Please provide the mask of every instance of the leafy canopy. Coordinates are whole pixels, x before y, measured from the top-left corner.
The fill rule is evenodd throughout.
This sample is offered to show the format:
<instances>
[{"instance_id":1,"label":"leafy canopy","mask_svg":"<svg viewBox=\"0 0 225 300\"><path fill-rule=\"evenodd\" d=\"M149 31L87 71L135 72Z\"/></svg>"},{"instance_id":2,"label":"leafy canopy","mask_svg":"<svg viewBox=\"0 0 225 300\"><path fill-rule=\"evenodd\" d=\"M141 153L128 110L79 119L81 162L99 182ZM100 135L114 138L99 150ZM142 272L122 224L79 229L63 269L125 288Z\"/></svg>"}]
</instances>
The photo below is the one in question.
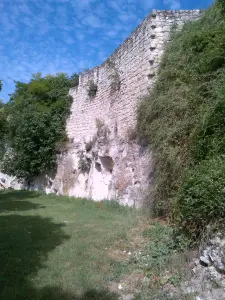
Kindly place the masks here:
<instances>
[{"instance_id":1,"label":"leafy canopy","mask_svg":"<svg viewBox=\"0 0 225 300\"><path fill-rule=\"evenodd\" d=\"M59 73L54 76L50 75L43 77L38 73L33 75L29 83L16 82L15 92L11 96L9 103L7 105L7 137L11 151L6 152L3 162L2 167L5 172L23 178L31 180L34 176L55 170L57 154L62 143L66 140L65 129L66 119L69 113L71 100L68 94L71 79L65 73Z\"/></svg>"}]
</instances>

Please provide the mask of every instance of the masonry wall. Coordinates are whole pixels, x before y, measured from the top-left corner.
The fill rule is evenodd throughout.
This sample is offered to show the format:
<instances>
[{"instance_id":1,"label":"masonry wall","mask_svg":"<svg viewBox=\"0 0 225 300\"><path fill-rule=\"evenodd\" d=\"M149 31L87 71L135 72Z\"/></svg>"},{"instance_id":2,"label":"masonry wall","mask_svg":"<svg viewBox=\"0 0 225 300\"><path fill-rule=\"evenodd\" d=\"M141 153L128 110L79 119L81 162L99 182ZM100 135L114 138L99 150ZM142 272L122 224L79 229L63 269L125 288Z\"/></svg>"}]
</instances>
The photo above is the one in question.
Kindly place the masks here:
<instances>
[{"instance_id":1,"label":"masonry wall","mask_svg":"<svg viewBox=\"0 0 225 300\"><path fill-rule=\"evenodd\" d=\"M70 142L68 149L59 159L57 175L53 185L55 190L63 194L88 197L98 200L106 198L115 198L125 204L138 206L143 198L143 190L147 191L151 184L152 175L151 156L143 144L138 144L135 138L136 114L137 105L141 98L151 90L157 77L157 72L166 43L170 38L171 27L180 28L186 21L198 19L201 13L198 9L194 11L154 11L139 25L116 51L101 65L80 75L78 87L70 90L70 94L73 98L70 117L67 123L67 132ZM88 88L92 80L97 86L97 94L93 97L88 96ZM80 160L81 156L90 163L90 170L83 172L80 167ZM101 160L104 156L112 159L113 169L107 170ZM102 143L103 138L99 132L103 129L107 132L104 143ZM92 149L87 151L87 143L93 141Z\"/></svg>"},{"instance_id":2,"label":"masonry wall","mask_svg":"<svg viewBox=\"0 0 225 300\"><path fill-rule=\"evenodd\" d=\"M191 19L195 19L199 17L200 11L153 11L125 41L109 58L114 64L120 78L121 84L119 91L111 91L110 86L112 79L113 67L110 67L106 62L100 66L93 69L88 72L81 75L80 80L79 87L70 93L74 98L71 111L72 113L67 125L68 136L77 140L90 136L95 133L95 118L103 118L110 126L114 126L117 122L119 136L125 136L128 126L134 126L136 121L135 115L138 99L147 93L147 89L152 87L160 60L163 53L164 43L169 40L170 30L173 25L181 26L185 22ZM96 97L90 98L87 93L88 82L93 79L98 86L98 91Z\"/></svg>"}]
</instances>

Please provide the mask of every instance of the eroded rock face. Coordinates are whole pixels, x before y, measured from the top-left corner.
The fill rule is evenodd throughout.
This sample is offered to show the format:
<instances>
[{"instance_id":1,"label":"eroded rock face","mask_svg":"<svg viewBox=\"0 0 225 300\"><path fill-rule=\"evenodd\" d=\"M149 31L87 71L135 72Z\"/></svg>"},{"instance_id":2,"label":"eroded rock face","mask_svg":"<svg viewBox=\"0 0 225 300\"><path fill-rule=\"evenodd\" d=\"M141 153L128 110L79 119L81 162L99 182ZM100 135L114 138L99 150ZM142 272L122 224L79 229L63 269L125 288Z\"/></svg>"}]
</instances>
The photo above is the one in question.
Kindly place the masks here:
<instances>
[{"instance_id":1,"label":"eroded rock face","mask_svg":"<svg viewBox=\"0 0 225 300\"><path fill-rule=\"evenodd\" d=\"M81 74L79 78L79 85L69 91L73 101L71 108L71 113L66 126L67 134L70 141L68 148L59 158L57 174L51 188L59 193L74 196L90 197L95 200L110 199L118 199L120 203L135 206L140 206L151 185L151 177L154 172L151 161L151 153L147 154L146 147L137 142L135 134L137 115L137 107L141 98L145 96L153 88L156 81L158 68L165 48L165 44L170 40L170 32L172 27L181 28L186 21L198 19L201 13L199 10L189 11L154 11L139 25L116 51L101 65ZM89 94L90 83L96 88Z\"/></svg>"},{"instance_id":2,"label":"eroded rock face","mask_svg":"<svg viewBox=\"0 0 225 300\"><path fill-rule=\"evenodd\" d=\"M135 140L131 141L119 138L115 133L109 129L107 125L101 125L89 141L77 142L71 141L68 147L69 149L59 157L58 168L56 177L52 185L52 190L57 190L57 194L66 194L70 196L74 196L91 198L97 201L107 199L118 199L121 204L137 207L141 205L144 198L144 191L149 185L149 179L147 167L151 164L150 158L146 148L139 145Z\"/></svg>"},{"instance_id":3,"label":"eroded rock face","mask_svg":"<svg viewBox=\"0 0 225 300\"><path fill-rule=\"evenodd\" d=\"M192 277L190 281L185 283L183 287L184 292L191 294L197 294L196 299L201 300L220 300L225 299L225 238L219 233L213 237L215 238L210 239L207 244L200 253L199 259L195 259L194 266L192 269Z\"/></svg>"},{"instance_id":4,"label":"eroded rock face","mask_svg":"<svg viewBox=\"0 0 225 300\"><path fill-rule=\"evenodd\" d=\"M225 275L225 239L223 238L222 238L221 234L218 234L217 236L210 240L209 245L202 251L202 255L200 257L200 261L204 266L208 267L212 267L212 269L221 274Z\"/></svg>"},{"instance_id":5,"label":"eroded rock face","mask_svg":"<svg viewBox=\"0 0 225 300\"><path fill-rule=\"evenodd\" d=\"M20 190L25 188L24 182L19 180L15 177L10 176L1 172L0 173L0 190L7 189Z\"/></svg>"}]
</instances>

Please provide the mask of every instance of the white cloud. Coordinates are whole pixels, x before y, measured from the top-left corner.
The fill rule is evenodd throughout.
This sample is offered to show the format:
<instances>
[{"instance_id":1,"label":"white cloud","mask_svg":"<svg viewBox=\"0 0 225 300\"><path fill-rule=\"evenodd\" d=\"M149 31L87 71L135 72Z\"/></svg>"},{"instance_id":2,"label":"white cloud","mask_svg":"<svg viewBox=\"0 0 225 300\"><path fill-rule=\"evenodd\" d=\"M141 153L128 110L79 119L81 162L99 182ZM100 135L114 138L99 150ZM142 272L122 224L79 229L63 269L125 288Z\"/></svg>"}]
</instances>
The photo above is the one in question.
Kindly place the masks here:
<instances>
[{"instance_id":1,"label":"white cloud","mask_svg":"<svg viewBox=\"0 0 225 300\"><path fill-rule=\"evenodd\" d=\"M123 13L118 16L121 21L126 23L127 22L132 22L137 19L137 18L136 14L132 13Z\"/></svg>"},{"instance_id":2,"label":"white cloud","mask_svg":"<svg viewBox=\"0 0 225 300\"><path fill-rule=\"evenodd\" d=\"M89 15L88 15L83 18L82 19L81 21L82 23L91 27L97 28L101 28L103 26L103 22L96 16L92 14L91 14Z\"/></svg>"},{"instance_id":3,"label":"white cloud","mask_svg":"<svg viewBox=\"0 0 225 300\"><path fill-rule=\"evenodd\" d=\"M140 5L141 5L146 9L152 9L156 3L156 1L154 0L140 0Z\"/></svg>"},{"instance_id":4,"label":"white cloud","mask_svg":"<svg viewBox=\"0 0 225 300\"><path fill-rule=\"evenodd\" d=\"M119 5L120 4L115 1L109 1L108 4L110 7L119 12L121 12L121 6Z\"/></svg>"},{"instance_id":5,"label":"white cloud","mask_svg":"<svg viewBox=\"0 0 225 300\"><path fill-rule=\"evenodd\" d=\"M142 18L148 14L158 0L57 0L0 0L0 8L1 12L0 25L1 44L0 47L0 69L4 70L2 78L4 84L3 93L5 95L14 90L13 79L23 81L29 80L31 74L40 71L44 72L43 75L48 73L65 72L70 73L102 63L107 56L120 44L139 23ZM170 5L174 5L179 0L165 0Z\"/></svg>"},{"instance_id":6,"label":"white cloud","mask_svg":"<svg viewBox=\"0 0 225 300\"><path fill-rule=\"evenodd\" d=\"M181 8L181 4L179 0L164 0L164 4L169 6L169 9L173 10L177 10Z\"/></svg>"},{"instance_id":7,"label":"white cloud","mask_svg":"<svg viewBox=\"0 0 225 300\"><path fill-rule=\"evenodd\" d=\"M95 0L71 0L70 4L74 7L76 11L82 10L80 11L87 9L91 4L95 2Z\"/></svg>"},{"instance_id":8,"label":"white cloud","mask_svg":"<svg viewBox=\"0 0 225 300\"><path fill-rule=\"evenodd\" d=\"M68 36L64 35L64 39L67 44L75 44L76 43L75 39L70 36Z\"/></svg>"}]
</instances>

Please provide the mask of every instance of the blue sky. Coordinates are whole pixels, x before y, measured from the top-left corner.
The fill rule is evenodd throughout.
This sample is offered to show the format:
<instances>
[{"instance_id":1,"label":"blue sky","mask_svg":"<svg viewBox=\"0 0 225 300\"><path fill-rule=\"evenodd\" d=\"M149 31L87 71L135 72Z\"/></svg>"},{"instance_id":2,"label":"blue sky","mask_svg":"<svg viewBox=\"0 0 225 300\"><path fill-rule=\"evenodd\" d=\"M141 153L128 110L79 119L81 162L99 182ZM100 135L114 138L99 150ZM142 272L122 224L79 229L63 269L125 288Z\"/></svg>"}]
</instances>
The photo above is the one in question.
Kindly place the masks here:
<instances>
[{"instance_id":1,"label":"blue sky","mask_svg":"<svg viewBox=\"0 0 225 300\"><path fill-rule=\"evenodd\" d=\"M80 71L86 68L90 68L103 62L123 41L136 26L150 13L153 8L158 9L184 9L207 8L214 0L0 0L0 78L3 82L3 89L0 93L0 99L8 100L8 94L14 92L14 84L13 80L17 80L27 82L30 78L32 73L40 72L44 75L59 72L65 72L69 74Z\"/></svg>"}]
</instances>

